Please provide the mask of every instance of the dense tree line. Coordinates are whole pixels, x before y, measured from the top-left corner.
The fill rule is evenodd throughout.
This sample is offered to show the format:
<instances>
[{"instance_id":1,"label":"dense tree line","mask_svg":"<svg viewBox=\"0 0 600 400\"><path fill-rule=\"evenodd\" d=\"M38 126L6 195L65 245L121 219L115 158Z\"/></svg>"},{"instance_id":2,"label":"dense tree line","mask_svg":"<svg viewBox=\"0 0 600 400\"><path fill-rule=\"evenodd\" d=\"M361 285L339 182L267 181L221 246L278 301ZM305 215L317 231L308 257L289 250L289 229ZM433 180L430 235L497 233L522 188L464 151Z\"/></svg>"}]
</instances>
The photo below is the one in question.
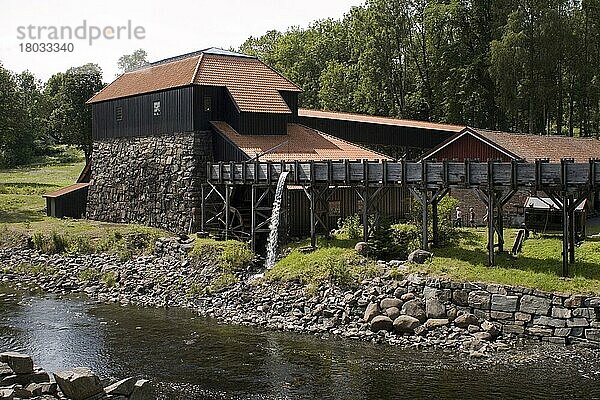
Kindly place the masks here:
<instances>
[{"instance_id":1,"label":"dense tree line","mask_svg":"<svg viewBox=\"0 0 600 400\"><path fill-rule=\"evenodd\" d=\"M0 64L0 167L6 168L29 162L34 155L42 155L48 152L51 146L57 144L72 144L83 150L87 159L91 154L91 109L84 104L92 95L103 87L101 70L96 64L89 64L68 69L65 73L56 73L44 84L28 71L18 74L10 72Z\"/></svg>"},{"instance_id":2,"label":"dense tree line","mask_svg":"<svg viewBox=\"0 0 600 400\"><path fill-rule=\"evenodd\" d=\"M51 76L45 84L28 71L18 74L9 71L0 64L0 169L28 163L36 155L43 155L49 152L52 146L58 144L69 144L81 148L88 160L92 151L91 126L92 120L90 107L85 102L103 87L102 72L98 65L89 63ZM145 50L139 49L129 55L124 55L118 59L118 66L122 73L147 64Z\"/></svg>"},{"instance_id":3,"label":"dense tree line","mask_svg":"<svg viewBox=\"0 0 600 400\"><path fill-rule=\"evenodd\" d=\"M240 51L256 55L304 88L300 105L307 107L463 124L485 128L534 133L592 136L600 133L600 0L367 0L365 5L353 8L340 20L329 19L315 22L305 29L294 27L285 32L271 31L260 37L251 37L240 47Z\"/></svg>"}]
</instances>

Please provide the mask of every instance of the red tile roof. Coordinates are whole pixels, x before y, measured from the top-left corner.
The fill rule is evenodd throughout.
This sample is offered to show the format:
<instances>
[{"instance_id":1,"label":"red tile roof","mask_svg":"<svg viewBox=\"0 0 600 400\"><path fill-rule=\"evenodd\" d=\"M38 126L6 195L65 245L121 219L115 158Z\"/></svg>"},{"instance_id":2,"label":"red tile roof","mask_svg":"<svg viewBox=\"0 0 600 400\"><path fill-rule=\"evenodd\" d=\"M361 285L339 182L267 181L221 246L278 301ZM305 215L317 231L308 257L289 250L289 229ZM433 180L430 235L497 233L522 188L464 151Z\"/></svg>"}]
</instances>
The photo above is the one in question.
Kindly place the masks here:
<instances>
[{"instance_id":1,"label":"red tile roof","mask_svg":"<svg viewBox=\"0 0 600 400\"><path fill-rule=\"evenodd\" d=\"M184 86L191 84L200 56L195 56L147 67L122 74L114 81L90 98L87 103L94 103L124 97Z\"/></svg>"},{"instance_id":2,"label":"red tile roof","mask_svg":"<svg viewBox=\"0 0 600 400\"><path fill-rule=\"evenodd\" d=\"M313 110L300 108L298 111L298 116L303 117L320 118L325 119L344 120L356 122L370 123L384 125L390 125L406 127L412 127L416 128L441 130L455 132L459 132L465 128L465 126L435 123L423 121L401 119L361 114Z\"/></svg>"},{"instance_id":3,"label":"red tile roof","mask_svg":"<svg viewBox=\"0 0 600 400\"><path fill-rule=\"evenodd\" d=\"M502 152L512 159L531 161L538 159L548 159L552 162L557 162L564 158L572 158L577 162L586 162L591 158L600 158L600 141L592 138L576 138L561 136L548 136L502 132L469 127L441 144L422 157L426 159L435 158L434 155L439 151L465 135L471 135Z\"/></svg>"},{"instance_id":4,"label":"red tile roof","mask_svg":"<svg viewBox=\"0 0 600 400\"><path fill-rule=\"evenodd\" d=\"M91 98L87 103L94 103L118 98L191 85L226 86L240 111L278 113L292 113L278 91L288 91L301 92L300 88L259 60L253 57L218 54L203 52L153 65L123 74L114 81Z\"/></svg>"},{"instance_id":5,"label":"red tile roof","mask_svg":"<svg viewBox=\"0 0 600 400\"><path fill-rule=\"evenodd\" d=\"M514 154L519 158L529 161L547 158L554 162L558 162L563 158L572 158L579 162L586 162L591 158L600 158L600 141L592 138L577 138L562 136L547 136L524 134L519 134L479 129L474 129L475 132L492 142Z\"/></svg>"},{"instance_id":6,"label":"red tile roof","mask_svg":"<svg viewBox=\"0 0 600 400\"><path fill-rule=\"evenodd\" d=\"M299 124L288 124L288 135L241 135L225 122L212 121L213 127L247 155L251 158L275 147L281 146L258 157L262 161L311 161L342 160L346 159L353 160L360 160L364 159L373 160L391 160L387 156L323 133Z\"/></svg>"},{"instance_id":7,"label":"red tile roof","mask_svg":"<svg viewBox=\"0 0 600 400\"><path fill-rule=\"evenodd\" d=\"M204 55L200 62L198 72L194 80L195 84L214 86L226 86L241 111L254 112L287 113L291 112L289 108L279 93L279 90L299 92L301 89L256 58L246 58L210 55Z\"/></svg>"}]
</instances>

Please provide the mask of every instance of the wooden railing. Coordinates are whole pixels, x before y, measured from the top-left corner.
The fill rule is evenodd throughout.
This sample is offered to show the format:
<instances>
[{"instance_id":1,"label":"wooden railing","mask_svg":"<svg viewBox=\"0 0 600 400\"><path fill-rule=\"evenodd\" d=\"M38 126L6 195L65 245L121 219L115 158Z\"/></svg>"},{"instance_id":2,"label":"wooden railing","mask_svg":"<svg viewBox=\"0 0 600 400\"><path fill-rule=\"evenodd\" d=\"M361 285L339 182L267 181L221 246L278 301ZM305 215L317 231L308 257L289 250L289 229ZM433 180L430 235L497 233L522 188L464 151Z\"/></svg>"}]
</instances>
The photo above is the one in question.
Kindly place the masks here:
<instances>
[{"instance_id":1,"label":"wooden railing","mask_svg":"<svg viewBox=\"0 0 600 400\"><path fill-rule=\"evenodd\" d=\"M454 161L436 162L391 162L347 161L307 162L221 162L208 164L208 181L214 184L262 184L275 185L282 171L289 171L288 184L367 185L371 186L388 185L404 185L435 188L448 187L474 188L478 187L519 188L529 188L561 190L578 190L600 186L600 160L591 160L587 163L576 163L566 158L559 163L553 163L543 160L532 162L484 162L470 161L458 162Z\"/></svg>"}]
</instances>

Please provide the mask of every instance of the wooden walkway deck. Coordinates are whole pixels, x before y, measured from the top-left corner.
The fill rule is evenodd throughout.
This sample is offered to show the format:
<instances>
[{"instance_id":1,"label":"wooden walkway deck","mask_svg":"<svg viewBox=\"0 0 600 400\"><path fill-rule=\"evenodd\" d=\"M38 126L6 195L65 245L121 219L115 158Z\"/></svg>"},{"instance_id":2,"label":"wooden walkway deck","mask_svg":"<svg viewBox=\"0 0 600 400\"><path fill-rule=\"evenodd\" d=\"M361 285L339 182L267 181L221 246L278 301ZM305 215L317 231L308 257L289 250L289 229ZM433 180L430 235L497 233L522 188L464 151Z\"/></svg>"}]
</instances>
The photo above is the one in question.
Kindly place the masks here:
<instances>
[{"instance_id":1,"label":"wooden walkway deck","mask_svg":"<svg viewBox=\"0 0 600 400\"><path fill-rule=\"evenodd\" d=\"M206 205L212 196L222 200L223 206L212 218L223 222L226 235L230 227L230 207L229 200L231 188L240 185L252 185L253 195L258 201L252 201L252 224L251 241L255 240L255 226L268 226L268 216L264 216L264 205L258 205L266 196L255 193L260 187L265 191L272 191L276 184L282 171L288 171L287 184L301 186L311 202L311 236L313 247L316 243L316 227L321 222L315 214L315 205L327 195L327 189L343 186L355 188L363 203L363 236L366 241L374 228L369 226L370 203L377 201L377 194L388 186L404 186L409 188L415 197L423 206L422 249L429 249L428 228L430 221L433 227L433 244L437 239L437 207L440 200L453 188L470 189L474 190L487 207L489 265L494 266L495 250L504 251L503 208L514 194L520 190L544 192L559 205L563 214L563 275L568 276L568 265L574 263L575 256L574 209L600 187L600 160L594 159L586 163L576 163L570 159L565 159L558 163L551 163L546 160L538 160L534 162L501 162L491 161L399 162L339 161L317 162L231 162L207 163L207 190L203 190L202 223L203 231L207 218L205 214ZM256 222L258 213L264 217L262 222ZM431 219L427 212L428 206L432 208Z\"/></svg>"},{"instance_id":2,"label":"wooden walkway deck","mask_svg":"<svg viewBox=\"0 0 600 400\"><path fill-rule=\"evenodd\" d=\"M556 190L578 191L583 187L600 186L600 160L592 160L588 163L575 163L571 160L564 160L560 163L550 163L541 159L533 163L517 162L451 162L381 162L347 161L336 162L296 162L274 163L268 162L208 163L208 181L213 183L242 184L275 184L283 170L290 171L287 182L291 184L296 184L365 185L403 185L435 188L446 187L468 188L493 186L499 188L532 188Z\"/></svg>"}]
</instances>

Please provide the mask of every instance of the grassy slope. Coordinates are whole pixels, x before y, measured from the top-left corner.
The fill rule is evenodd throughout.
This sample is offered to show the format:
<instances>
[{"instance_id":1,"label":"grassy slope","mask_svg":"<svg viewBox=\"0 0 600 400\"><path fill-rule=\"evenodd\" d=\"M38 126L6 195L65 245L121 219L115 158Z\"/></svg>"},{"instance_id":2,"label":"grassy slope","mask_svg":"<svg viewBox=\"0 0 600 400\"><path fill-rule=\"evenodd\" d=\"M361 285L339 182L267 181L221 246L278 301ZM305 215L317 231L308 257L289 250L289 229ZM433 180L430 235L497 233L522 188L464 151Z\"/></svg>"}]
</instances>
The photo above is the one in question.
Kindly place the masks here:
<instances>
[{"instance_id":1,"label":"grassy slope","mask_svg":"<svg viewBox=\"0 0 600 400\"><path fill-rule=\"evenodd\" d=\"M168 233L154 229L131 225L113 224L94 221L50 218L46 216L45 207L45 200L42 195L74 183L81 172L85 164L82 153L75 151L70 148L62 148L53 155L38 159L34 164L18 168L6 170L0 170L0 248L18 244L24 236L31 236L37 232L48 233L54 231L70 237L81 237L89 240L93 248L98 241L114 240L115 233L124 235L133 232L145 232L152 235L168 235Z\"/></svg>"},{"instance_id":2,"label":"grassy slope","mask_svg":"<svg viewBox=\"0 0 600 400\"><path fill-rule=\"evenodd\" d=\"M465 229L460 232L459 244L433 250L434 258L431 264L415 267L414 269L436 274L446 275L460 280L482 281L531 287L549 291L556 291L570 293L593 293L600 294L600 237L590 237L576 249L576 264L570 267L571 278L565 279L560 277L562 266L562 244L560 236L541 236L534 235L524 242L522 253L515 259L504 254L496 256L497 267L487 268L487 233L485 229ZM510 228L506 233L506 247L511 248L517 231Z\"/></svg>"},{"instance_id":3,"label":"grassy slope","mask_svg":"<svg viewBox=\"0 0 600 400\"><path fill-rule=\"evenodd\" d=\"M293 245L289 254L281 260L264 275L268 280L279 281L298 281L313 286L317 286L323 282L333 282L344 285L353 285L369 277L373 277L381 273L375 262L357 254L353 247L358 242L354 240L338 239L326 240L320 237L317 244L318 249L309 253L302 252L301 248L309 246L310 241L306 240Z\"/></svg>"}]
</instances>

